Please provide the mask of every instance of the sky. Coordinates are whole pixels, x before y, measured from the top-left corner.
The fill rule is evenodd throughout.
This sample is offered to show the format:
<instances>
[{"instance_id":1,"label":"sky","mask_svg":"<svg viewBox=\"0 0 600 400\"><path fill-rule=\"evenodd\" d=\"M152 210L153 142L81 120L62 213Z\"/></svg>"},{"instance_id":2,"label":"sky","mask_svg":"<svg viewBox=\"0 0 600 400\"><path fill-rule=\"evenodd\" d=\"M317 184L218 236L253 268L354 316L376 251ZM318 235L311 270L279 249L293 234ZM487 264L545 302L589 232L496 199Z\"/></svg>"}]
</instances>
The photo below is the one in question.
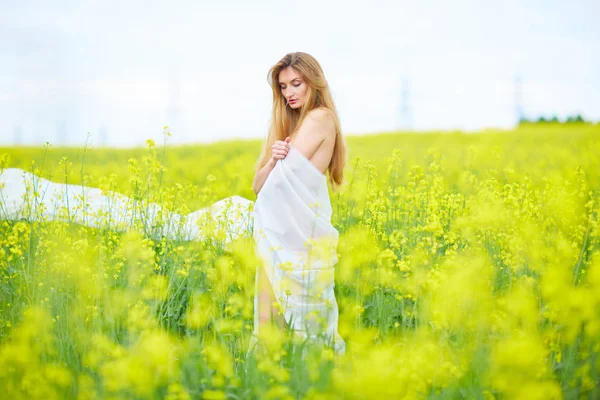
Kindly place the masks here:
<instances>
[{"instance_id":1,"label":"sky","mask_svg":"<svg viewBox=\"0 0 600 400\"><path fill-rule=\"evenodd\" d=\"M475 131L490 128L511 128L517 121L518 109L531 118L556 115L561 118L578 113L591 120L600 121L600 1L501 1L325 1L142 1L138 0L66 1L0 1L0 145L59 144L82 145L141 146L148 138L163 143L163 126L170 126L169 143L203 143L240 138L265 138L272 108L272 92L267 80L268 69L289 52L302 51L313 55L320 62L334 97L344 135L363 134L399 129Z\"/></svg>"}]
</instances>

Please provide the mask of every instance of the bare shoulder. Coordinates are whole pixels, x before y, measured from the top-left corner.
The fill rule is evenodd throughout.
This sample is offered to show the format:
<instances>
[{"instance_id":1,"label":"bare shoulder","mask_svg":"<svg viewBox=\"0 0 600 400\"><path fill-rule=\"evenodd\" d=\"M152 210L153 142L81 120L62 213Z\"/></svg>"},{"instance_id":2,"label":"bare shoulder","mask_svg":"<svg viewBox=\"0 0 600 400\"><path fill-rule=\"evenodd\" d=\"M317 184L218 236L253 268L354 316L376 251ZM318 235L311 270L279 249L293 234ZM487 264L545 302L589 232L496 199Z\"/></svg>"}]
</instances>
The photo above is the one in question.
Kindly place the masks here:
<instances>
[{"instance_id":1,"label":"bare shoulder","mask_svg":"<svg viewBox=\"0 0 600 400\"><path fill-rule=\"evenodd\" d=\"M310 121L309 124L316 128L322 133L324 137L332 136L335 132L335 124L333 115L329 109L323 107L319 107L312 110L308 112L307 117Z\"/></svg>"},{"instance_id":2,"label":"bare shoulder","mask_svg":"<svg viewBox=\"0 0 600 400\"><path fill-rule=\"evenodd\" d=\"M329 123L333 123L333 116L330 110L324 107L320 107L313 109L308 112L307 117L317 121Z\"/></svg>"}]
</instances>

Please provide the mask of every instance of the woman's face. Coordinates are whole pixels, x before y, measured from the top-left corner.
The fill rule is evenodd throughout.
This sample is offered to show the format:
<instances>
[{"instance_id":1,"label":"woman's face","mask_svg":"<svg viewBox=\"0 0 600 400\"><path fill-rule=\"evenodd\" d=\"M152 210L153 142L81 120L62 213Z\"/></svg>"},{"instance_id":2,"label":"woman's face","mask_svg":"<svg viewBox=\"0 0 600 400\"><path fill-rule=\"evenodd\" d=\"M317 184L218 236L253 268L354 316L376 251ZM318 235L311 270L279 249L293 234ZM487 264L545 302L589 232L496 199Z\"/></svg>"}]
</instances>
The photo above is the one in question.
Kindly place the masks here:
<instances>
[{"instance_id":1,"label":"woman's face","mask_svg":"<svg viewBox=\"0 0 600 400\"><path fill-rule=\"evenodd\" d=\"M282 95L288 102L288 106L294 109L299 109L304 104L307 91L307 86L305 82L297 72L291 67L287 67L279 73L279 83Z\"/></svg>"}]
</instances>

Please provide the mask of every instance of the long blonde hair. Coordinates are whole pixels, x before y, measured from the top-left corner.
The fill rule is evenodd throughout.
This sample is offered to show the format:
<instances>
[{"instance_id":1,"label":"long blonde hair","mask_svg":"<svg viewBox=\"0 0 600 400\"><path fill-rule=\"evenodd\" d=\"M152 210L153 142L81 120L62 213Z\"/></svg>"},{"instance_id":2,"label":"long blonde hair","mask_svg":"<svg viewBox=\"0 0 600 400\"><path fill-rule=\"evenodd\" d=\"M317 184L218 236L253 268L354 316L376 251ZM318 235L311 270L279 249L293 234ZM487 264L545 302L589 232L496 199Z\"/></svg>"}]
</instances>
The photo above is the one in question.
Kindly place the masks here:
<instances>
[{"instance_id":1,"label":"long blonde hair","mask_svg":"<svg viewBox=\"0 0 600 400\"><path fill-rule=\"evenodd\" d=\"M327 169L329 173L329 181L335 191L343 182L343 171L346 161L347 154L346 145L341 132L341 127L337 111L327 82L320 64L313 56L303 52L294 52L287 54L270 69L267 79L272 89L273 97L273 103L272 114L268 134L256 166L256 172L267 163L271 156L271 148L276 140L284 140L298 129L308 112L316 108L326 108L334 118L335 126L335 143L332 157ZM287 67L292 67L306 83L308 88L305 104L297 111L287 106L278 81L280 72Z\"/></svg>"}]
</instances>

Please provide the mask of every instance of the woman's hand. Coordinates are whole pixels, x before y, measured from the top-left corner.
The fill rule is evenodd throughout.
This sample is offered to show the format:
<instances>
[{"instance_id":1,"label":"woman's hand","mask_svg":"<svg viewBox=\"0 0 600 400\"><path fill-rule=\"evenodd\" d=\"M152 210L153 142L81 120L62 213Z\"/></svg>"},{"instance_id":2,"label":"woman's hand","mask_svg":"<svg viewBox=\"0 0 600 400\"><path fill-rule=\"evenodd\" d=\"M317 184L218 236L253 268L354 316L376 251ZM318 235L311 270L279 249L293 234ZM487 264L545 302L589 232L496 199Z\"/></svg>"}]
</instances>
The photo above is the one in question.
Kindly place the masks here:
<instances>
[{"instance_id":1,"label":"woman's hand","mask_svg":"<svg viewBox=\"0 0 600 400\"><path fill-rule=\"evenodd\" d=\"M277 160L284 159L289 151L290 147L289 143L291 139L290 139L289 135L284 141L277 140L272 146L272 157L275 161L276 162Z\"/></svg>"},{"instance_id":2,"label":"woman's hand","mask_svg":"<svg viewBox=\"0 0 600 400\"><path fill-rule=\"evenodd\" d=\"M285 158L290 148L290 144L291 138L287 136L284 141L277 140L272 146L272 154L267 163L260 168L255 175L252 185L252 189L257 195L261 189L270 173L274 168L279 160Z\"/></svg>"}]
</instances>

